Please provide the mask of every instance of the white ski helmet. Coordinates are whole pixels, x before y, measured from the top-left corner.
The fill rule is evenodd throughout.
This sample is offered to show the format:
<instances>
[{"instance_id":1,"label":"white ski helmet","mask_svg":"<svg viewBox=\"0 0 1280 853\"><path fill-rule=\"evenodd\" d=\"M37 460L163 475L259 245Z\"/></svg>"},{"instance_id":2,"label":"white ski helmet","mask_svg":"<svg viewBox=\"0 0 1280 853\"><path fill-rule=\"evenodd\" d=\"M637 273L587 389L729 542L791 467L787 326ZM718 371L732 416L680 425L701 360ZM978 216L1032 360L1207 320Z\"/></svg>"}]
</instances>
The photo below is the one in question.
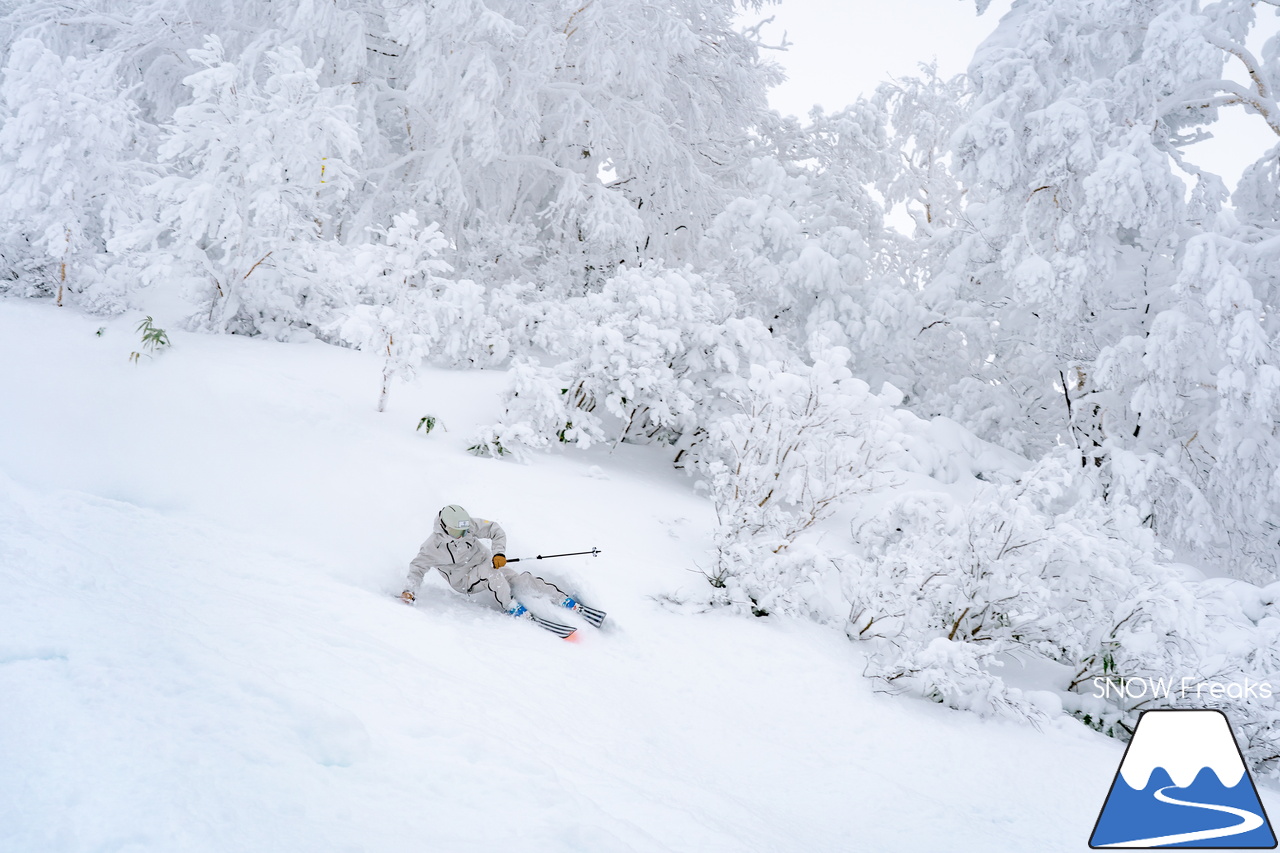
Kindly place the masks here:
<instances>
[{"instance_id":1,"label":"white ski helmet","mask_svg":"<svg viewBox=\"0 0 1280 853\"><path fill-rule=\"evenodd\" d=\"M471 526L471 518L468 512L459 505L448 505L439 512L439 519L442 530L454 538L460 538L466 535Z\"/></svg>"}]
</instances>

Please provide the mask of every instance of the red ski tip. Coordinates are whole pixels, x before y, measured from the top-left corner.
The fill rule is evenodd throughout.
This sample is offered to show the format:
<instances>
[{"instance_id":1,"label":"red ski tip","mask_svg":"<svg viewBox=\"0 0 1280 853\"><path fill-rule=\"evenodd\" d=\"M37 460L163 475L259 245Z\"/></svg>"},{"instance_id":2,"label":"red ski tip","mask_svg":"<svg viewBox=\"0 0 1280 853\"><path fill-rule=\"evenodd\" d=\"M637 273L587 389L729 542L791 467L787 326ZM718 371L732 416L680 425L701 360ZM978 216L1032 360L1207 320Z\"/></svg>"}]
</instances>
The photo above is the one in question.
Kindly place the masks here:
<instances>
[{"instance_id":1,"label":"red ski tip","mask_svg":"<svg viewBox=\"0 0 1280 853\"><path fill-rule=\"evenodd\" d=\"M571 642L576 643L580 642L580 638L576 630L563 639L567 642Z\"/></svg>"}]
</instances>

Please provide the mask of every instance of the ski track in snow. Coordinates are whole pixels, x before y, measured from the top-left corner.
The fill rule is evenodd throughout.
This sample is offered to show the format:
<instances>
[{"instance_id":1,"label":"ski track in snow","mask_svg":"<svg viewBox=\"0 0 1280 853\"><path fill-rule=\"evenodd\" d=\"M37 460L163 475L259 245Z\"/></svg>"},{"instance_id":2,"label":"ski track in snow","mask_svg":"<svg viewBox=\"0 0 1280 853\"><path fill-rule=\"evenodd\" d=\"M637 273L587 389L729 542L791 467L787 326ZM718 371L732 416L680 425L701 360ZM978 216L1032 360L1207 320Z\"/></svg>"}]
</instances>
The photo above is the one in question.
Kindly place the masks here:
<instances>
[{"instance_id":1,"label":"ski track in snow","mask_svg":"<svg viewBox=\"0 0 1280 853\"><path fill-rule=\"evenodd\" d=\"M1037 730L873 692L857 648L835 631L799 622L671 613L654 597L699 583L713 514L686 481L642 447L549 455L525 465L475 459L463 451L473 427L494 418L501 373L426 371L416 385L395 388L387 415L375 414L378 360L318 345L289 345L172 333L174 348L153 361L130 365L136 316L110 321L102 339L93 334L103 321L0 299L0 782L1 853L78 853L82 851L569 851L1073 851L1083 849L1123 749L1068 720ZM604 632L583 627L576 645L466 601L433 580L412 609L392 599L437 507L454 501L503 523L519 553L599 547L604 554L537 567L611 615ZM425 411L441 417L450 431L425 438L412 428Z\"/></svg>"},{"instance_id":2,"label":"ski track in snow","mask_svg":"<svg viewBox=\"0 0 1280 853\"><path fill-rule=\"evenodd\" d=\"M1203 809L1231 814L1241 819L1240 823L1233 826L1168 835L1105 845L1109 848L1148 848L1221 838L1249 832L1263 825L1263 818L1252 812L1234 807L1179 800L1164 794L1166 790L1175 789L1180 786L1173 785L1155 790L1154 796L1157 800L1170 804Z\"/></svg>"}]
</instances>

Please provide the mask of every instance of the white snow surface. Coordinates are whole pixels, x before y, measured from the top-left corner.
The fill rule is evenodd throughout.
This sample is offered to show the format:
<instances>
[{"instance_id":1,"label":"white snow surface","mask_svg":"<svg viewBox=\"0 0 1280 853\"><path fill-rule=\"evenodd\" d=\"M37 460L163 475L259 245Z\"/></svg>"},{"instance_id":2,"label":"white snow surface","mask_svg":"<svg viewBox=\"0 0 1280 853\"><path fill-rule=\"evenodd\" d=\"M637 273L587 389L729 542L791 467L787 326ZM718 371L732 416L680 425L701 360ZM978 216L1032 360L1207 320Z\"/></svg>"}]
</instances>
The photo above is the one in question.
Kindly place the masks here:
<instances>
[{"instance_id":1,"label":"white snow surface","mask_svg":"<svg viewBox=\"0 0 1280 853\"><path fill-rule=\"evenodd\" d=\"M539 456L525 466L466 454L466 435L496 418L502 372L425 371L414 384L394 387L387 414L375 413L381 365L374 357L326 346L192 335L169 328L173 348L132 365L138 315L103 321L45 304L0 300L0 851L559 851L1083 851L1123 747L1065 718L1038 729L874 692L857 648L835 631L798 621L673 613L654 597L703 582L693 570L708 559L711 508L655 449L624 447ZM412 609L391 598L438 507L454 501L507 527L512 556L600 547L604 554L536 566L610 615L606 628L572 643L462 599L435 578ZM425 437L413 427L430 413L447 428ZM1266 790L1263 801L1280 814L1280 798Z\"/></svg>"},{"instance_id":2,"label":"white snow surface","mask_svg":"<svg viewBox=\"0 0 1280 853\"><path fill-rule=\"evenodd\" d=\"M1121 766L1120 773L1130 787L1139 790L1145 789L1151 774L1158 767L1164 767L1176 787L1183 788L1191 786L1200 770L1210 768L1225 787L1234 787L1245 774L1245 768L1225 716L1215 710L1151 712L1143 716Z\"/></svg>"}]
</instances>

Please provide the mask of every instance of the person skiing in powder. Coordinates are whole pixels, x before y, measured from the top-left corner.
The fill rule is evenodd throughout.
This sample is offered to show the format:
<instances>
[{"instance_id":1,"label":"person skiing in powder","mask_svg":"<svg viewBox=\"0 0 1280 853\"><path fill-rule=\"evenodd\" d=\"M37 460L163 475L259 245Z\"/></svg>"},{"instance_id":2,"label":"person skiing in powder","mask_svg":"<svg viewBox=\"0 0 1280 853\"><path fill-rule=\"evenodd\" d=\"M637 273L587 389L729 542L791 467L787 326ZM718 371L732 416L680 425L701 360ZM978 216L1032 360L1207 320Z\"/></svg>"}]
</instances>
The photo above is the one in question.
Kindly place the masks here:
<instances>
[{"instance_id":1,"label":"person skiing in powder","mask_svg":"<svg viewBox=\"0 0 1280 853\"><path fill-rule=\"evenodd\" d=\"M598 627L606 614L581 604L555 585L528 572L517 573L506 566L505 552L507 539L504 529L494 521L473 518L461 505L447 505L436 516L434 529L412 561L401 598L408 603L414 602L426 571L437 569L454 590L460 593L491 595L502 610L513 617L533 618L541 624L513 594L513 582L556 601L560 606L578 613ZM489 540L491 547L480 540Z\"/></svg>"}]
</instances>

